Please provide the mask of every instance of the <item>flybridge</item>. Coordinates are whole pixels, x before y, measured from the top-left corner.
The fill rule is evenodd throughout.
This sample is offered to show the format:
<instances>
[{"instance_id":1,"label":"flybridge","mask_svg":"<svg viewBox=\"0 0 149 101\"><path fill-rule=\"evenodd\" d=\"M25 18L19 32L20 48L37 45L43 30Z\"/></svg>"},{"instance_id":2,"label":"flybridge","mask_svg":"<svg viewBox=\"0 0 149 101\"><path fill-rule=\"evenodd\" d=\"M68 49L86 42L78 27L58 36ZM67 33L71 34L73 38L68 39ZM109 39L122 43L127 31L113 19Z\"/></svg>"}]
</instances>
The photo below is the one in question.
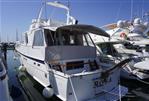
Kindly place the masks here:
<instances>
[{"instance_id":1,"label":"flybridge","mask_svg":"<svg viewBox=\"0 0 149 101\"><path fill-rule=\"evenodd\" d=\"M42 19L41 17L43 12L43 8L46 6L44 5L43 4L41 8L37 19L33 19L32 21L32 25L29 27L32 29L42 27L46 27L44 26L49 27L57 27L61 26L66 25L76 24L77 22L77 20L73 17L70 15L70 9L66 6L58 2L47 2L44 4L59 8L65 9L67 12L66 17L67 15L67 21L66 22L62 22L55 20L54 20L50 18L48 20L46 19Z\"/></svg>"}]
</instances>

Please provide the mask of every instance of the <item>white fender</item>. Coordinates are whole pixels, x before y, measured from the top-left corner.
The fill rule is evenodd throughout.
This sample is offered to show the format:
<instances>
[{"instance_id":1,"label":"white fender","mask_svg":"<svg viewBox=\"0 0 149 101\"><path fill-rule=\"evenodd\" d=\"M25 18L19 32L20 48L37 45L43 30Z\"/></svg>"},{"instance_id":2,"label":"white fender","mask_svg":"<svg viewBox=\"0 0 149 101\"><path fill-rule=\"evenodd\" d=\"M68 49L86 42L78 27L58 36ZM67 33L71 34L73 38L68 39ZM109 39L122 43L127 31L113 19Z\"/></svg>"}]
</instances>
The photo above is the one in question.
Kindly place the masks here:
<instances>
[{"instance_id":1,"label":"white fender","mask_svg":"<svg viewBox=\"0 0 149 101\"><path fill-rule=\"evenodd\" d=\"M49 98L53 96L54 94L53 88L46 87L44 88L42 93L44 97Z\"/></svg>"}]
</instances>

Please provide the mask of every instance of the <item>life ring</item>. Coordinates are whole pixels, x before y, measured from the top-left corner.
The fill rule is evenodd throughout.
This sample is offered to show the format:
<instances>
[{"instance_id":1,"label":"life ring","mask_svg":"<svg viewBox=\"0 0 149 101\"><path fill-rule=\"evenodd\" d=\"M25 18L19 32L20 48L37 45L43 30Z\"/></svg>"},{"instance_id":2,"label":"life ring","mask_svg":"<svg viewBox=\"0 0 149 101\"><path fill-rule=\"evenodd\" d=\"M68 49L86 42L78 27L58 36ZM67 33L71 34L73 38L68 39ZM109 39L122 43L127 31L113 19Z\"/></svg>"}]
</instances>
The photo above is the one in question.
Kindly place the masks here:
<instances>
[{"instance_id":1,"label":"life ring","mask_svg":"<svg viewBox=\"0 0 149 101\"><path fill-rule=\"evenodd\" d=\"M127 38L126 32L125 34L124 32L120 34L120 37L123 38Z\"/></svg>"}]
</instances>

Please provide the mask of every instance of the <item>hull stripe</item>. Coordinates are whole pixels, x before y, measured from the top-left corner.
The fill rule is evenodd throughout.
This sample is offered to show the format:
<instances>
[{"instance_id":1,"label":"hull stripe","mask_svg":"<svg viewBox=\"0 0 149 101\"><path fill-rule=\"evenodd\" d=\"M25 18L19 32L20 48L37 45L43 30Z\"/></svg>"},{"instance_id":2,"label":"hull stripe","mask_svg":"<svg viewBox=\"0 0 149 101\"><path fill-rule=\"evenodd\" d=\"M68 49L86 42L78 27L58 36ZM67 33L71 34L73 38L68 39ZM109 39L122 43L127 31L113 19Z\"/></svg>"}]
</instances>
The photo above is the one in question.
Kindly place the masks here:
<instances>
[{"instance_id":1,"label":"hull stripe","mask_svg":"<svg viewBox=\"0 0 149 101\"><path fill-rule=\"evenodd\" d=\"M35 61L42 64L45 64L43 60L41 60L28 56L21 53L17 51L17 52L25 57Z\"/></svg>"}]
</instances>

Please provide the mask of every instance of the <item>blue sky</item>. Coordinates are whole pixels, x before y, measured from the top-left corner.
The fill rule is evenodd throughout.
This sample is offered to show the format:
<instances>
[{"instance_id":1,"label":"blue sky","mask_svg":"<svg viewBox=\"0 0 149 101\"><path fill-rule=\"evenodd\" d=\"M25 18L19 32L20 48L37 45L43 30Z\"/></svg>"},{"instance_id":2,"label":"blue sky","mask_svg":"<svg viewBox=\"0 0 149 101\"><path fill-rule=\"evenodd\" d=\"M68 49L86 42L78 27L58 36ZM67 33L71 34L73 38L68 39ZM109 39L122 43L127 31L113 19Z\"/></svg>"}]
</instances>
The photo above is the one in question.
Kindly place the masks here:
<instances>
[{"instance_id":1,"label":"blue sky","mask_svg":"<svg viewBox=\"0 0 149 101\"><path fill-rule=\"evenodd\" d=\"M68 0L70 1L71 15L78 19L79 23L91 24L99 27L110 23L116 22L121 19L124 20L129 20L131 17L131 2L133 2L133 14L132 12L133 17L141 17L142 15L142 11L145 12L149 12L149 0ZM38 13L41 6L41 2L45 0L0 0L0 33L2 41L8 40L12 41L16 39L15 38L16 29L18 29L19 35L21 38L21 34L27 30L28 30L29 26L30 25L33 18L37 18ZM62 10L54 9L50 7L47 8L48 12L47 15L51 15L51 11L53 16L53 17L59 15L63 15L64 11ZM67 4L67 0L56 0L66 4ZM63 18L65 16L58 16ZM46 0L49 1L55 1L53 0Z\"/></svg>"}]
</instances>

